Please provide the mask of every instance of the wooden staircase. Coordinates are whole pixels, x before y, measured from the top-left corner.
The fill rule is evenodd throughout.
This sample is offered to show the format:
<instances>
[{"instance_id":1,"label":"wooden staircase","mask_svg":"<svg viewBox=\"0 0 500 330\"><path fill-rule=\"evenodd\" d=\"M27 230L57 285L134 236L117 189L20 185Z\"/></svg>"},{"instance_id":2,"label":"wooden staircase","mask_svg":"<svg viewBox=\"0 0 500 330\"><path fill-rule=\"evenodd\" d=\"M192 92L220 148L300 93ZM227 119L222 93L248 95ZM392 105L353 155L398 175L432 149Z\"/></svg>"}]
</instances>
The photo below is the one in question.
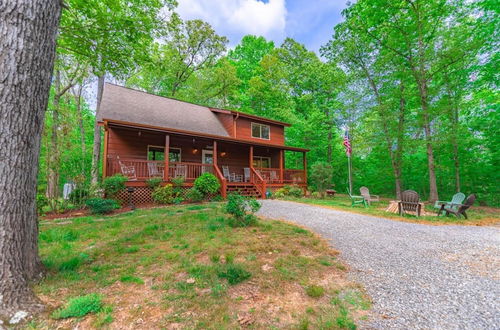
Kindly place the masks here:
<instances>
[{"instance_id":1,"label":"wooden staircase","mask_svg":"<svg viewBox=\"0 0 500 330\"><path fill-rule=\"evenodd\" d=\"M233 193L237 193L241 195L246 196L258 198L262 198L261 193L259 190L254 184L250 183L228 183L226 189L227 194Z\"/></svg>"}]
</instances>

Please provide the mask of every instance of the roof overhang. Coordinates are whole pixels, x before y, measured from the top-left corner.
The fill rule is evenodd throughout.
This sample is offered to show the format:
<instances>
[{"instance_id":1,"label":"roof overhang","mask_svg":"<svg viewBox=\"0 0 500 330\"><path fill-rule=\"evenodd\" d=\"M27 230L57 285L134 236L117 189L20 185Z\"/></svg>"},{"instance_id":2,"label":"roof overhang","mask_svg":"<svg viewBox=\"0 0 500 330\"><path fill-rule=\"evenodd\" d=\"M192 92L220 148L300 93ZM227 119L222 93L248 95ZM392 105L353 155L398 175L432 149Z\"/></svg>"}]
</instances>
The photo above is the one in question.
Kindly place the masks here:
<instances>
[{"instance_id":1,"label":"roof overhang","mask_svg":"<svg viewBox=\"0 0 500 330\"><path fill-rule=\"evenodd\" d=\"M246 113L238 111L232 110L213 108L210 107L210 110L214 112L220 113L238 115L236 116L252 119L263 122L269 123L290 127L291 125L290 123L279 121L262 117L253 115Z\"/></svg>"},{"instance_id":2,"label":"roof overhang","mask_svg":"<svg viewBox=\"0 0 500 330\"><path fill-rule=\"evenodd\" d=\"M274 148L285 150L301 152L308 152L309 149L288 146L275 144L265 143L261 143L256 141L252 141L221 136L181 130L176 129L153 126L127 122L103 118L104 119L97 124L109 127L109 126L124 127L140 129L159 132L176 134L180 135L193 136L197 137L208 138L220 141L225 141L234 143L258 146Z\"/></svg>"}]
</instances>

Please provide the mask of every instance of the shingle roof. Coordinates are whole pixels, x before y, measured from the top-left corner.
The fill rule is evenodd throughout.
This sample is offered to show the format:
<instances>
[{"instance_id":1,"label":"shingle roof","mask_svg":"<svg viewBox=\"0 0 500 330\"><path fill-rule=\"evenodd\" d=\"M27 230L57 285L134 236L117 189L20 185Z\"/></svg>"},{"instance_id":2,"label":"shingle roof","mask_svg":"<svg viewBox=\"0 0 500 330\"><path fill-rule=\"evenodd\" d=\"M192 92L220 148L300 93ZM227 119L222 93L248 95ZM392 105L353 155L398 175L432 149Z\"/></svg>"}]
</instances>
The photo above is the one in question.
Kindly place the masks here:
<instances>
[{"instance_id":1,"label":"shingle roof","mask_svg":"<svg viewBox=\"0 0 500 330\"><path fill-rule=\"evenodd\" d=\"M112 84L106 83L104 87L102 99L97 119L101 121L105 119L129 122L160 127L169 128L220 136L229 137L228 133L210 108L177 100L154 95L128 88Z\"/></svg>"}]
</instances>

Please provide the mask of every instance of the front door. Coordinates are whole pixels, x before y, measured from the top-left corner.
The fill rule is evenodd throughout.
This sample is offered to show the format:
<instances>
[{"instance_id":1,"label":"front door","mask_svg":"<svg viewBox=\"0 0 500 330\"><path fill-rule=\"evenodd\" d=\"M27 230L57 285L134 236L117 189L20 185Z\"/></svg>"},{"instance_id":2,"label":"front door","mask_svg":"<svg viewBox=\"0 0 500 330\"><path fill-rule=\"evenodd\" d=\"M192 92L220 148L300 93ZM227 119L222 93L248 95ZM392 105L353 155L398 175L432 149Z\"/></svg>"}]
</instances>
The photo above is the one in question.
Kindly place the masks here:
<instances>
[{"instance_id":1,"label":"front door","mask_svg":"<svg viewBox=\"0 0 500 330\"><path fill-rule=\"evenodd\" d=\"M212 165L213 163L213 150L202 150L202 163L204 164L208 164ZM212 172L211 169L213 168L210 166L203 166L202 169L202 173L208 172Z\"/></svg>"}]
</instances>

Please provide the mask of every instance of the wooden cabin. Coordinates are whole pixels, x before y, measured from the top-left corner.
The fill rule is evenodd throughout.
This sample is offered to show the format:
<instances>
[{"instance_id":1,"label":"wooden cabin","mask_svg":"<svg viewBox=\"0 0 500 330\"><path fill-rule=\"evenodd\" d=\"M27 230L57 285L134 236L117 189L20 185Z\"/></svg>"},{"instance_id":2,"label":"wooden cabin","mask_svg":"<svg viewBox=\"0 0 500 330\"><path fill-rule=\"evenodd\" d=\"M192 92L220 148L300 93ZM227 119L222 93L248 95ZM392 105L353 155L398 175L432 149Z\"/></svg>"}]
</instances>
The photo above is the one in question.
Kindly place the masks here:
<instances>
[{"instance_id":1,"label":"wooden cabin","mask_svg":"<svg viewBox=\"0 0 500 330\"><path fill-rule=\"evenodd\" d=\"M104 89L97 122L105 128L104 142L103 171L104 178L121 172L129 178L127 186L146 187L146 180L153 177L162 177L164 182L170 182L173 177L184 177L185 186L191 186L196 178L206 172L213 173L221 182L221 193L224 198L228 192L237 191L243 194L265 198L266 191L293 184L306 188L306 149L286 146L284 131L291 124L235 111L212 108L150 94L141 91L106 83ZM285 153L301 153L301 162L294 161L298 168L285 168Z\"/></svg>"}]
</instances>

